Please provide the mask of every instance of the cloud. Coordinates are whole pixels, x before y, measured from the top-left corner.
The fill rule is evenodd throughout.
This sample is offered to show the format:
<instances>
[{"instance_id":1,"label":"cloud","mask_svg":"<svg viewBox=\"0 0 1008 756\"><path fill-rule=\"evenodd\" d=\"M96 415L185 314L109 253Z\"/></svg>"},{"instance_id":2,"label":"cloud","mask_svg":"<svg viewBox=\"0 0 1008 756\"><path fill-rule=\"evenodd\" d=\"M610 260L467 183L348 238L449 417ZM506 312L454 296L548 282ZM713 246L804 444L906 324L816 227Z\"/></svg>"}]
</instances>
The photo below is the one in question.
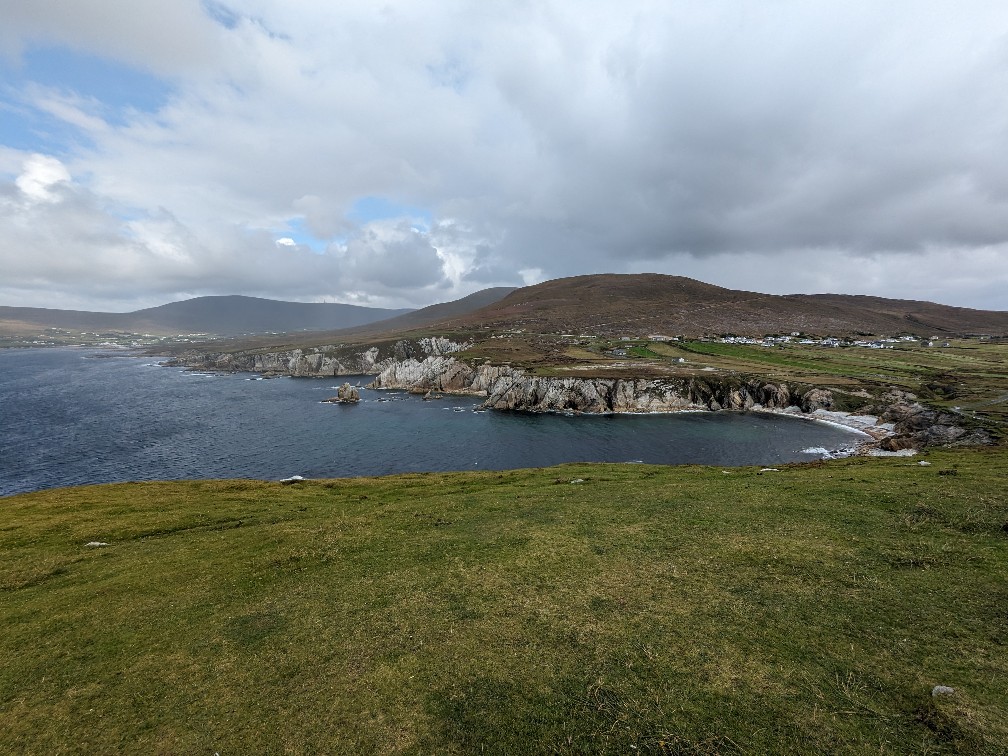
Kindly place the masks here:
<instances>
[{"instance_id":1,"label":"cloud","mask_svg":"<svg viewBox=\"0 0 1008 756\"><path fill-rule=\"evenodd\" d=\"M199 0L75 0L72 4L54 0L1 0L0 7L5 22L0 33L0 53L15 59L32 43L61 44L76 50L92 52L161 74L175 75L181 71L192 71L217 59L218 27L207 14Z\"/></svg>"},{"instance_id":2,"label":"cloud","mask_svg":"<svg viewBox=\"0 0 1008 756\"><path fill-rule=\"evenodd\" d=\"M29 200L36 202L58 202L60 198L56 188L59 184L69 183L71 179L70 173L58 159L40 154L33 154L26 159L21 173L14 182L17 187Z\"/></svg>"},{"instance_id":3,"label":"cloud","mask_svg":"<svg viewBox=\"0 0 1008 756\"><path fill-rule=\"evenodd\" d=\"M400 289L415 289L444 288L446 281L442 260L427 233L414 227L407 221L376 221L366 225L359 234L345 244L333 250L338 262L342 284L361 290L381 294Z\"/></svg>"},{"instance_id":4,"label":"cloud","mask_svg":"<svg viewBox=\"0 0 1008 756\"><path fill-rule=\"evenodd\" d=\"M108 280L151 301L180 292L248 293L299 298L339 297L385 305L424 304L481 288L590 272L647 270L692 274L718 284L778 291L847 290L1005 309L1008 283L1008 99L1008 6L975 0L962 3L785 1L765 4L552 1L518 6L458 2L358 4L248 0L209 3L89 0L58 14L52 2L5 3L0 47L12 60L38 45L62 45L155 74L171 84L159 105L133 109L96 88L84 93L47 83L6 94L11 115L42 114L83 136L63 153L0 148L0 169L7 177L0 233L20 241L4 294L39 301L94 287L96 303ZM403 210L380 218L361 216L362 205ZM33 235L23 229L42 221L49 225Z\"/></svg>"}]
</instances>

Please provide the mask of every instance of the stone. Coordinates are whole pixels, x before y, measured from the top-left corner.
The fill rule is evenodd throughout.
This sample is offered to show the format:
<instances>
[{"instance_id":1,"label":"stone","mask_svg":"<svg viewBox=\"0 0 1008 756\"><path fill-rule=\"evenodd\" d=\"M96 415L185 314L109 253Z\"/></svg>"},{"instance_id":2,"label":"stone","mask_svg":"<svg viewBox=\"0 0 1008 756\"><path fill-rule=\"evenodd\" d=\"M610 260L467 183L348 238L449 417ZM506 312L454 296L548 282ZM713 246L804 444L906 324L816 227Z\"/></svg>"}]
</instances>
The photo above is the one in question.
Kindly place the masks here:
<instances>
[{"instance_id":1,"label":"stone","mask_svg":"<svg viewBox=\"0 0 1008 756\"><path fill-rule=\"evenodd\" d=\"M914 449L918 448L918 442L913 438L909 436L891 436L881 440L879 446L883 451L892 452L896 452L907 449Z\"/></svg>"},{"instance_id":2,"label":"stone","mask_svg":"<svg viewBox=\"0 0 1008 756\"><path fill-rule=\"evenodd\" d=\"M815 388L808 391L801 399L801 408L803 412L810 413L818 409L831 410L835 401L830 390Z\"/></svg>"},{"instance_id":3,"label":"stone","mask_svg":"<svg viewBox=\"0 0 1008 756\"><path fill-rule=\"evenodd\" d=\"M935 685L932 690L932 696L934 697L946 695L953 695L955 692L954 688L948 686L942 685Z\"/></svg>"},{"instance_id":4,"label":"stone","mask_svg":"<svg viewBox=\"0 0 1008 756\"><path fill-rule=\"evenodd\" d=\"M360 401L360 397L359 392L356 387L352 386L348 383L345 383L338 388L337 399L338 403L356 403Z\"/></svg>"}]
</instances>

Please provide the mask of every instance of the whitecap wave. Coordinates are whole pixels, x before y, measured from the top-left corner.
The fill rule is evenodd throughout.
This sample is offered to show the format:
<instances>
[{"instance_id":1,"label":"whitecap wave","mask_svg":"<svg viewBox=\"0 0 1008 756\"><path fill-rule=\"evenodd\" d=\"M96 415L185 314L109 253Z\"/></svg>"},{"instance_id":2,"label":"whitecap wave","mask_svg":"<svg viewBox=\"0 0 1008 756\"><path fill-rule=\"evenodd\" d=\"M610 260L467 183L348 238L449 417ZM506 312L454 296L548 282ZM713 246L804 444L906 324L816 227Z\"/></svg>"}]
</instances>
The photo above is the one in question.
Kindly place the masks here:
<instances>
[{"instance_id":1,"label":"whitecap wave","mask_svg":"<svg viewBox=\"0 0 1008 756\"><path fill-rule=\"evenodd\" d=\"M815 455L825 460L838 459L848 457L854 455L857 451L856 447L844 447L836 449L827 449L824 447L810 447L800 450L800 453L805 454Z\"/></svg>"}]
</instances>

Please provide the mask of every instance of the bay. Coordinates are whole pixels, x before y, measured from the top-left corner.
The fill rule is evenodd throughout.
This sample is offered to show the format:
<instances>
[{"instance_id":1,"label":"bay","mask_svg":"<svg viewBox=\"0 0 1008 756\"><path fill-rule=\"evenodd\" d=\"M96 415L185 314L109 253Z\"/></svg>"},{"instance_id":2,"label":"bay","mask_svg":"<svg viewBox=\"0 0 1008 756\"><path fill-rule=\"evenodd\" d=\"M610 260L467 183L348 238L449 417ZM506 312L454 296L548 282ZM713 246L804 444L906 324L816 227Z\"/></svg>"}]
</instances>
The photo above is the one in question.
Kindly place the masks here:
<instances>
[{"instance_id":1,"label":"bay","mask_svg":"<svg viewBox=\"0 0 1008 756\"><path fill-rule=\"evenodd\" d=\"M344 380L364 386L372 379L365 376L322 379L257 379L253 375L196 373L158 366L150 357L70 348L0 351L0 495L64 486L134 480L224 478L277 479L294 475L310 478L382 475L394 473L539 467L578 461L640 462L664 464L765 465L817 459L829 450L849 448L864 438L845 429L786 417L748 413L686 413L665 415L564 416L474 411L480 402L476 397L451 397L429 402L404 392L361 390L362 403L349 406L323 403Z\"/></svg>"}]
</instances>

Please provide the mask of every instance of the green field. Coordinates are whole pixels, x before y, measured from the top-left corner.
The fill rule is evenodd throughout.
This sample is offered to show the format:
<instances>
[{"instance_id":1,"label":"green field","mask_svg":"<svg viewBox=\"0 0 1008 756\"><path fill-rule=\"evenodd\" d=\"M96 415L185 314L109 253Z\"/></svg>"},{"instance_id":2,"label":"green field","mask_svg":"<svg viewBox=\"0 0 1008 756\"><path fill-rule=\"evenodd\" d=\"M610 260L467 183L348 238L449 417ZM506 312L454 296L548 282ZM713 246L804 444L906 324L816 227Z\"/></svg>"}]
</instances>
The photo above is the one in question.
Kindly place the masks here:
<instances>
[{"instance_id":1,"label":"green field","mask_svg":"<svg viewBox=\"0 0 1008 756\"><path fill-rule=\"evenodd\" d=\"M130 484L57 490L0 499L0 751L7 753L127 752L204 753L326 752L491 753L1006 753L1008 737L1008 455L1002 448L933 451L924 458L863 458L761 471L757 468L586 465L497 473L437 474L283 484L242 481ZM934 685L952 686L954 695L931 697Z\"/></svg>"}]
</instances>

